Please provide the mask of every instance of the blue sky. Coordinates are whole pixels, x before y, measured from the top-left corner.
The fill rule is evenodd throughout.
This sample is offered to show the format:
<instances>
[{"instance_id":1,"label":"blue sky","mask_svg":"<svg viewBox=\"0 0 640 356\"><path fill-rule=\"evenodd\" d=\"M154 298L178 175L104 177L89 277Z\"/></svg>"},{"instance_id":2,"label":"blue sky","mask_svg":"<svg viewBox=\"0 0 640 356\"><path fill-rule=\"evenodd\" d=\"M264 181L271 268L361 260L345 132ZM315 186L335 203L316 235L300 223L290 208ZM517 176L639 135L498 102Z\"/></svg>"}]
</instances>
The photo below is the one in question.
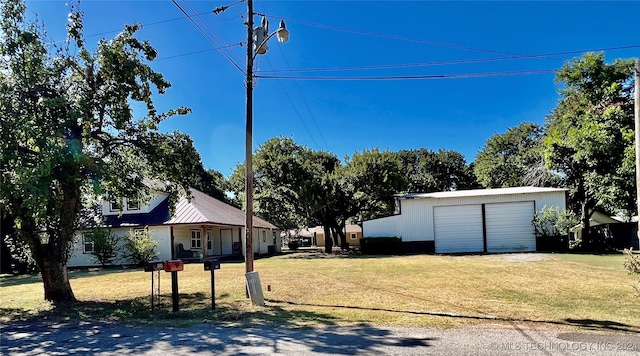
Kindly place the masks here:
<instances>
[{"instance_id":1,"label":"blue sky","mask_svg":"<svg viewBox=\"0 0 640 356\"><path fill-rule=\"evenodd\" d=\"M285 136L316 150L331 151L341 159L358 151L377 147L392 150L424 148L458 150L471 162L490 136L526 121L542 124L546 115L555 107L558 97L553 70L559 69L564 61L580 55L579 51L635 46L631 48L605 51L607 60L640 56L639 2L548 1L448 2L408 1L254 1L254 12L267 15L273 31L283 17L291 34L287 44L271 39L269 53L257 57L254 69L259 75L279 78L258 78L254 93L254 150L271 137ZM237 3L217 16L211 11L220 5L232 5L237 1L176 0L193 18L214 43L198 30L171 1L105 1L83 0L80 7L85 13L85 34L90 45L103 38L110 39L126 24L136 22L145 25L137 37L149 40L159 53L159 58L151 64L174 85L166 94L154 98L158 107L165 110L179 106L189 106L194 112L186 117L171 118L160 126L162 131L182 130L191 136L205 166L229 175L244 158L245 102L244 74L215 47L229 46L224 52L244 71L246 67L246 47L237 45L246 41L246 2ZM27 1L28 13L38 13L52 38L62 41L69 8L66 0ZM443 76L444 78L390 80L389 77L424 76Z\"/></svg>"}]
</instances>

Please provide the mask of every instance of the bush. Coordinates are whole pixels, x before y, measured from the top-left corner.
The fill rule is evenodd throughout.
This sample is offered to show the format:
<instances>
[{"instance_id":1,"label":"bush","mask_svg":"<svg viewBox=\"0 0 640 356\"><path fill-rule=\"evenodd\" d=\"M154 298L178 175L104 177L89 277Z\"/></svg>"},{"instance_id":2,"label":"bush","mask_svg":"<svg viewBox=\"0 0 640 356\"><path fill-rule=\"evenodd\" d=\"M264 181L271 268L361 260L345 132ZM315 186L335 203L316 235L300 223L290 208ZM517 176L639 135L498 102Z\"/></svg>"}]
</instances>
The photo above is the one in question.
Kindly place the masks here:
<instances>
[{"instance_id":1,"label":"bush","mask_svg":"<svg viewBox=\"0 0 640 356\"><path fill-rule=\"evenodd\" d=\"M536 236L536 245L538 251L567 251L570 247L570 243L568 237L569 230L574 226L578 224L578 218L572 212L554 207L548 207L544 206L540 211L535 213L532 223L534 227Z\"/></svg>"},{"instance_id":2,"label":"bush","mask_svg":"<svg viewBox=\"0 0 640 356\"><path fill-rule=\"evenodd\" d=\"M291 250L297 250L299 247L299 242L297 240L293 240L289 242L288 243L288 248Z\"/></svg>"},{"instance_id":3,"label":"bush","mask_svg":"<svg viewBox=\"0 0 640 356\"><path fill-rule=\"evenodd\" d=\"M383 255L402 254L402 241L400 237L366 237L361 239L360 243L361 249L361 253L363 254L376 255L374 254Z\"/></svg>"},{"instance_id":4,"label":"bush","mask_svg":"<svg viewBox=\"0 0 640 356\"><path fill-rule=\"evenodd\" d=\"M625 249L624 252L627 256L624 262L624 268L629 274L640 275L640 254L634 254L632 249ZM631 286L636 290L636 292L640 297L640 284Z\"/></svg>"},{"instance_id":5,"label":"bush","mask_svg":"<svg viewBox=\"0 0 640 356\"><path fill-rule=\"evenodd\" d=\"M150 233L145 228L144 232L136 232L130 231L126 236L124 246L124 257L131 263L138 266L143 266L146 262L157 259L158 255L156 250L157 246L157 242L152 237Z\"/></svg>"},{"instance_id":6,"label":"bush","mask_svg":"<svg viewBox=\"0 0 640 356\"><path fill-rule=\"evenodd\" d=\"M97 228L85 234L94 244L92 256L92 260L99 263L103 266L114 264L113 263L120 251L120 247L118 245L118 238L112 233L110 229L104 228Z\"/></svg>"},{"instance_id":7,"label":"bush","mask_svg":"<svg viewBox=\"0 0 640 356\"><path fill-rule=\"evenodd\" d=\"M38 272L39 270L28 245L22 240L20 240L14 236L6 236L5 242L10 252L12 266L13 264L12 270L20 274L30 274Z\"/></svg>"},{"instance_id":8,"label":"bush","mask_svg":"<svg viewBox=\"0 0 640 356\"><path fill-rule=\"evenodd\" d=\"M548 207L544 206L540 211L535 213L532 223L534 227L537 236L557 236L568 235L570 229L579 223L578 218L571 212L564 209L560 209L556 207Z\"/></svg>"}]
</instances>

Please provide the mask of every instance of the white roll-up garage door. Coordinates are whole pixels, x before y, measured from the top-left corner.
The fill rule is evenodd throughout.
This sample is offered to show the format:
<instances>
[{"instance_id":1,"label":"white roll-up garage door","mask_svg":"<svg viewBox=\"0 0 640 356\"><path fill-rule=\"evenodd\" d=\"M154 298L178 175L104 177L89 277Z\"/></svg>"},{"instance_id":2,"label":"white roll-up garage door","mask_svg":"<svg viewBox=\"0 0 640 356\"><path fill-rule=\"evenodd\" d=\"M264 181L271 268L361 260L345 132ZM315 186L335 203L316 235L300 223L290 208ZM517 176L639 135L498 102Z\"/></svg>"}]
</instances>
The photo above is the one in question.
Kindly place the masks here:
<instances>
[{"instance_id":1,"label":"white roll-up garage door","mask_svg":"<svg viewBox=\"0 0 640 356\"><path fill-rule=\"evenodd\" d=\"M434 207L434 219L435 253L452 253L483 252L484 248L483 237L482 210L481 205L462 205L458 206L440 206Z\"/></svg>"},{"instance_id":2,"label":"white roll-up garage door","mask_svg":"<svg viewBox=\"0 0 640 356\"><path fill-rule=\"evenodd\" d=\"M485 211L487 242L487 252L503 252L536 251L536 242L532 220L534 216L534 202L514 202L512 203L497 203L485 205Z\"/></svg>"}]
</instances>

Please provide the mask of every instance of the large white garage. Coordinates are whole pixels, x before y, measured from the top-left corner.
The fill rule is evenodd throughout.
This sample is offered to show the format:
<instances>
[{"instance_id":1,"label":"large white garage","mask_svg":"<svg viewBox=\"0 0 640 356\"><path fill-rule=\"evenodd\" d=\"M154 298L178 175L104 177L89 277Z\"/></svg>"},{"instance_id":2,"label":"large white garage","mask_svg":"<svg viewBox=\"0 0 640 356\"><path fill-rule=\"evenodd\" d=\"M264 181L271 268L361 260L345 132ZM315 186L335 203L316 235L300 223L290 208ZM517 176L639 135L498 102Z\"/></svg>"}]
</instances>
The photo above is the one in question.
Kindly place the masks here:
<instances>
[{"instance_id":1,"label":"large white garage","mask_svg":"<svg viewBox=\"0 0 640 356\"><path fill-rule=\"evenodd\" d=\"M399 214L363 222L363 237L378 237L401 236L405 250L443 253L462 253L487 252L492 253L530 251L536 251L536 240L532 223L535 212L546 206L564 209L566 204L565 189L528 187L473 190L417 194L403 194L397 196Z\"/></svg>"}]
</instances>

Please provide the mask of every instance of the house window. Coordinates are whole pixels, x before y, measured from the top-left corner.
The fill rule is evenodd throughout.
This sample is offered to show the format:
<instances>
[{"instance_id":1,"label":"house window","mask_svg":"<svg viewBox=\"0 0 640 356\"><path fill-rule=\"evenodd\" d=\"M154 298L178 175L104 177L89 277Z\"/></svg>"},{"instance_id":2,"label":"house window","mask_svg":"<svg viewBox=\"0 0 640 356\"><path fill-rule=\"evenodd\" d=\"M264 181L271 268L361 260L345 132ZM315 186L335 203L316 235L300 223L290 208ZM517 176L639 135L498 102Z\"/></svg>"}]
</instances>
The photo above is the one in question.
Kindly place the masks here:
<instances>
[{"instance_id":1,"label":"house window","mask_svg":"<svg viewBox=\"0 0 640 356\"><path fill-rule=\"evenodd\" d=\"M110 210L111 212L120 211L122 207L121 206L120 202L116 201L110 201Z\"/></svg>"},{"instance_id":2,"label":"house window","mask_svg":"<svg viewBox=\"0 0 640 356\"><path fill-rule=\"evenodd\" d=\"M127 210L139 210L140 208L140 204L139 200L135 199L127 199Z\"/></svg>"},{"instance_id":3,"label":"house window","mask_svg":"<svg viewBox=\"0 0 640 356\"><path fill-rule=\"evenodd\" d=\"M199 249L202 247L201 240L201 230L191 230L191 249Z\"/></svg>"},{"instance_id":4,"label":"house window","mask_svg":"<svg viewBox=\"0 0 640 356\"><path fill-rule=\"evenodd\" d=\"M94 242L89 236L83 235L83 253L86 254L90 254L94 252Z\"/></svg>"},{"instance_id":5,"label":"house window","mask_svg":"<svg viewBox=\"0 0 640 356\"><path fill-rule=\"evenodd\" d=\"M212 249L212 233L211 231L207 231L206 233L207 241L207 249L210 250Z\"/></svg>"},{"instance_id":6,"label":"house window","mask_svg":"<svg viewBox=\"0 0 640 356\"><path fill-rule=\"evenodd\" d=\"M266 242L266 231L263 231L263 242Z\"/></svg>"},{"instance_id":7,"label":"house window","mask_svg":"<svg viewBox=\"0 0 640 356\"><path fill-rule=\"evenodd\" d=\"M139 239L145 236L146 232L146 230L142 228L138 228L133 230L133 236L137 239Z\"/></svg>"},{"instance_id":8,"label":"house window","mask_svg":"<svg viewBox=\"0 0 640 356\"><path fill-rule=\"evenodd\" d=\"M357 237L356 233L351 233L350 235L350 239L354 240L358 238Z\"/></svg>"},{"instance_id":9,"label":"house window","mask_svg":"<svg viewBox=\"0 0 640 356\"><path fill-rule=\"evenodd\" d=\"M274 231L272 232L273 240L273 244L276 244L276 238L277 234L276 236L276 231Z\"/></svg>"}]
</instances>

